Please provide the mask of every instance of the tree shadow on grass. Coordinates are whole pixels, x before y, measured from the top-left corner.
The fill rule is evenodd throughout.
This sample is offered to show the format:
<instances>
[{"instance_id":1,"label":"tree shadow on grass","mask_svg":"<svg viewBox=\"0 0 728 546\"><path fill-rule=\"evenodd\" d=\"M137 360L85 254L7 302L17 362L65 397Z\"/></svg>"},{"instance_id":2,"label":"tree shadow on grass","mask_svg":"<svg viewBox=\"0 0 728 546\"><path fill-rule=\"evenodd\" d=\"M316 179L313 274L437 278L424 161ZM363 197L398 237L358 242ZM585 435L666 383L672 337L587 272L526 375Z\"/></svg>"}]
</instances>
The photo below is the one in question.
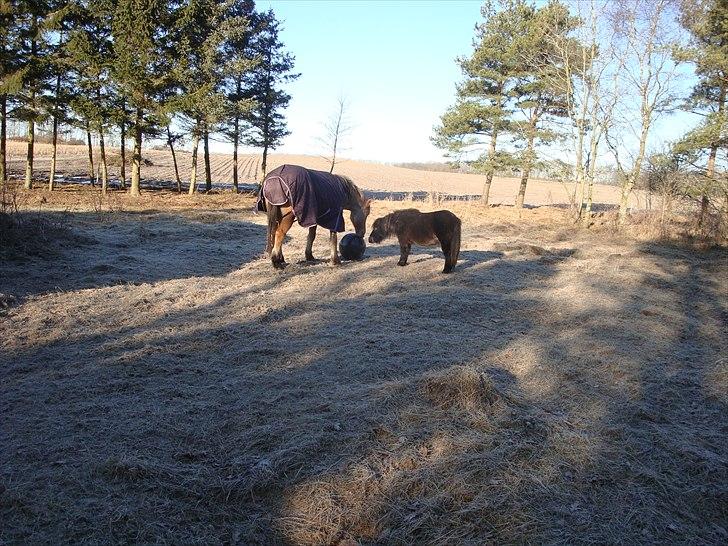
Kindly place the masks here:
<instances>
[{"instance_id":1,"label":"tree shadow on grass","mask_svg":"<svg viewBox=\"0 0 728 546\"><path fill-rule=\"evenodd\" d=\"M0 265L0 291L20 298L52 291L65 291L121 284L153 283L170 279L224 275L257 258L263 253L266 227L228 214L201 212L193 216L152 211L97 213L56 212L22 213L15 240L3 240L3 259Z\"/></svg>"},{"instance_id":2,"label":"tree shadow on grass","mask_svg":"<svg viewBox=\"0 0 728 546\"><path fill-rule=\"evenodd\" d=\"M468 269L482 264L491 260L503 258L504 253L496 251L462 250L461 249L455 271ZM365 256L365 260L371 258L387 258L387 263L396 267L400 254L399 246L396 244L368 245L366 251ZM444 262L445 258L439 246L423 246L413 245L412 250L408 258L409 265L425 260L435 259Z\"/></svg>"},{"instance_id":3,"label":"tree shadow on grass","mask_svg":"<svg viewBox=\"0 0 728 546\"><path fill-rule=\"evenodd\" d=\"M91 334L83 331L14 353L13 364L0 366L3 374L2 511L6 541L43 540L239 543L334 543L351 539L370 543L459 542L641 542L695 539L710 542L719 537L726 454L720 402L704 390L720 353L720 287L711 282L699 258L656 259L665 276L656 283L645 263L601 263L605 271L583 277L578 298L561 297L559 281L574 265L533 256L493 259L492 253L471 250L472 265L445 277L425 262L401 269L376 258L336 269L292 268L281 274L249 274L245 288L222 290L190 308L173 308L122 328L105 323ZM133 310L149 296L146 292L127 304ZM171 295L160 286L159 302Z\"/></svg>"},{"instance_id":4,"label":"tree shadow on grass","mask_svg":"<svg viewBox=\"0 0 728 546\"><path fill-rule=\"evenodd\" d=\"M91 323L104 321L101 331L68 333L40 346L15 351L11 365L2 366L6 387L2 461L4 489L3 508L9 540L64 536L71 540L113 540L120 539L274 543L291 541L275 524L283 509L284 490L368 452L373 430L398 412L399 405L379 393L407 377L448 366L457 347L458 359L475 356L496 339L498 329L461 331L463 311L486 308L501 315L514 293L483 295L452 305L458 282L434 272L415 285L392 274L390 265L373 260L312 275L300 269L266 276L244 290L234 290L201 306L175 311L125 327L104 316L85 318ZM499 278L497 260L489 274L484 263L478 275ZM37 520L34 515L47 504L58 507ZM133 310L148 298L147 294L123 305ZM279 300L268 295L273 287L287 296ZM11 480L17 473L25 476L22 484ZM422 336L429 336L424 353Z\"/></svg>"}]
</instances>

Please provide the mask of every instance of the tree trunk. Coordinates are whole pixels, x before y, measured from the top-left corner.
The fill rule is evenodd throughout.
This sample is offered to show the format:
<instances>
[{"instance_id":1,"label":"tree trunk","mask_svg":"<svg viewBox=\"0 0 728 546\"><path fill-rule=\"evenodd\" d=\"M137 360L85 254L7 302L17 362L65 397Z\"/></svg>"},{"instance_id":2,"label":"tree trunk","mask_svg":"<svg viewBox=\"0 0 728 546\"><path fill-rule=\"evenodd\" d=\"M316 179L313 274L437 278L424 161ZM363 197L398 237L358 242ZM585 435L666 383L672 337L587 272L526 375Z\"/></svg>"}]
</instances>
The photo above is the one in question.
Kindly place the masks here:
<instances>
[{"instance_id":1,"label":"tree trunk","mask_svg":"<svg viewBox=\"0 0 728 546\"><path fill-rule=\"evenodd\" d=\"M34 141L34 121L32 120L28 122L27 149L26 168L25 183L24 185L25 189L32 189L33 179L32 180L33 172Z\"/></svg>"},{"instance_id":2,"label":"tree trunk","mask_svg":"<svg viewBox=\"0 0 728 546\"><path fill-rule=\"evenodd\" d=\"M261 180L265 178L266 173L267 169L267 157L268 147L266 143L263 148L262 162L261 167L262 174L261 175Z\"/></svg>"},{"instance_id":3,"label":"tree trunk","mask_svg":"<svg viewBox=\"0 0 728 546\"><path fill-rule=\"evenodd\" d=\"M181 180L179 174L178 165L172 137L170 129L168 124L167 129L168 144L172 155L173 162L178 193L182 192Z\"/></svg>"},{"instance_id":4,"label":"tree trunk","mask_svg":"<svg viewBox=\"0 0 728 546\"><path fill-rule=\"evenodd\" d=\"M593 199L593 189L596 170L596 165L599 143L601 136L601 129L597 127L596 115L593 115L591 123L593 128L590 138L590 146L587 171L586 174L586 195L582 203L581 220L584 227L589 227L591 219L591 215Z\"/></svg>"},{"instance_id":5,"label":"tree trunk","mask_svg":"<svg viewBox=\"0 0 728 546\"><path fill-rule=\"evenodd\" d=\"M594 194L594 176L596 172L593 155L589 155L589 167L586 174L586 194L583 200L581 212L581 222L584 227L588 228L591 221L591 210ZM596 154L596 145L592 144L592 148Z\"/></svg>"},{"instance_id":6,"label":"tree trunk","mask_svg":"<svg viewBox=\"0 0 728 546\"><path fill-rule=\"evenodd\" d=\"M196 129L193 137L192 156L192 163L190 180L190 184L188 192L189 195L193 195L196 190L197 178L197 161L199 141L199 135Z\"/></svg>"},{"instance_id":7,"label":"tree trunk","mask_svg":"<svg viewBox=\"0 0 728 546\"><path fill-rule=\"evenodd\" d=\"M338 140L338 123L337 125L336 134L335 134L333 146L331 164L330 168L329 173L332 174L336 163L336 156Z\"/></svg>"},{"instance_id":8,"label":"tree trunk","mask_svg":"<svg viewBox=\"0 0 728 546\"><path fill-rule=\"evenodd\" d=\"M648 100L646 87L642 90L641 117L641 131L638 152L635 163L632 170L626 178L622 186L622 192L618 217L618 222L620 226L626 222L629 202L629 197L637 181L639 180L646 151L646 147L647 139L652 119L652 109L646 106Z\"/></svg>"},{"instance_id":9,"label":"tree trunk","mask_svg":"<svg viewBox=\"0 0 728 546\"><path fill-rule=\"evenodd\" d=\"M636 178L634 170L626 176L622 184L622 188L619 207L618 220L619 225L623 225L626 223L629 201L629 197L634 187Z\"/></svg>"},{"instance_id":10,"label":"tree trunk","mask_svg":"<svg viewBox=\"0 0 728 546\"><path fill-rule=\"evenodd\" d=\"M574 203L577 207L577 214L580 218L584 211L584 205L586 197L586 175L584 167L583 150L585 131L584 127L585 123L582 117L579 124L577 142L576 163L575 170L577 178L576 182L579 189L579 201L577 205L576 200L576 196L574 196Z\"/></svg>"},{"instance_id":11,"label":"tree trunk","mask_svg":"<svg viewBox=\"0 0 728 546\"><path fill-rule=\"evenodd\" d=\"M587 178L586 196L582 205L581 220L584 227L589 227L591 219L591 214L593 199L593 190L596 167L596 156L598 149L598 139L592 137L590 149L589 164L586 178Z\"/></svg>"},{"instance_id":12,"label":"tree trunk","mask_svg":"<svg viewBox=\"0 0 728 546\"><path fill-rule=\"evenodd\" d=\"M524 161L518 195L516 201L516 208L521 209L524 203L527 184L533 164L534 154L534 144L536 133L536 127L538 120L538 111L534 110L531 115L527 140L527 146L524 157Z\"/></svg>"},{"instance_id":13,"label":"tree trunk","mask_svg":"<svg viewBox=\"0 0 728 546\"><path fill-rule=\"evenodd\" d=\"M52 146L52 154L49 178L49 182L48 187L49 191L53 191L55 187L55 178L57 158L57 147L58 125L58 116L56 112L53 119Z\"/></svg>"},{"instance_id":14,"label":"tree trunk","mask_svg":"<svg viewBox=\"0 0 728 546\"><path fill-rule=\"evenodd\" d=\"M267 173L267 159L268 147L271 143L269 136L270 136L271 114L272 105L266 100L264 104L263 123L262 131L263 151L261 170L261 187ZM270 48L266 51L267 59L266 66L268 66L265 89L265 97L270 97L272 92L271 56L272 56Z\"/></svg>"},{"instance_id":15,"label":"tree trunk","mask_svg":"<svg viewBox=\"0 0 728 546\"><path fill-rule=\"evenodd\" d=\"M482 203L487 207L489 203L489 195L495 167L493 163L495 158L497 135L497 130L493 130L491 137L488 154L489 165L488 168L482 194Z\"/></svg>"},{"instance_id":16,"label":"tree trunk","mask_svg":"<svg viewBox=\"0 0 728 546\"><path fill-rule=\"evenodd\" d=\"M205 175L205 180L206 192L210 192L212 188L211 187L211 170L210 166L209 143L209 133L207 127L205 127L204 134L204 153Z\"/></svg>"},{"instance_id":17,"label":"tree trunk","mask_svg":"<svg viewBox=\"0 0 728 546\"><path fill-rule=\"evenodd\" d=\"M488 207L489 203L489 195L494 174L492 170L489 170L486 174L486 179L484 185L481 199L484 206Z\"/></svg>"},{"instance_id":18,"label":"tree trunk","mask_svg":"<svg viewBox=\"0 0 728 546\"><path fill-rule=\"evenodd\" d=\"M584 205L583 216L582 220L585 226L588 227L590 223L591 217L593 197L594 178L592 174L588 180L586 201Z\"/></svg>"},{"instance_id":19,"label":"tree trunk","mask_svg":"<svg viewBox=\"0 0 728 546\"><path fill-rule=\"evenodd\" d=\"M134 128L135 137L134 142L134 147L132 159L132 165L131 182L130 195L135 197L140 196L140 175L142 155L142 110L137 107Z\"/></svg>"},{"instance_id":20,"label":"tree trunk","mask_svg":"<svg viewBox=\"0 0 728 546\"><path fill-rule=\"evenodd\" d=\"M233 143L234 147L233 154L233 182L234 190L236 194L239 192L238 174L238 156L239 134L239 116L236 115L234 121L234 134Z\"/></svg>"},{"instance_id":21,"label":"tree trunk","mask_svg":"<svg viewBox=\"0 0 728 546\"><path fill-rule=\"evenodd\" d=\"M35 120L31 119L28 123L26 171L24 188L31 189L33 182L32 178L33 172L34 138L34 124ZM39 16L34 16L31 28L31 35L33 38L31 41L31 59L35 59L37 52L37 42L35 38L37 34L39 20ZM35 115L36 97L35 89L31 93L31 102L33 109ZM31 83L31 86L35 84Z\"/></svg>"},{"instance_id":22,"label":"tree trunk","mask_svg":"<svg viewBox=\"0 0 728 546\"><path fill-rule=\"evenodd\" d=\"M519 189L516 201L516 208L521 209L524 203L527 184L530 174L531 166L531 162L529 159L524 166L522 172Z\"/></svg>"},{"instance_id":23,"label":"tree trunk","mask_svg":"<svg viewBox=\"0 0 728 546\"><path fill-rule=\"evenodd\" d=\"M709 197L704 193L701 197L701 203L699 216L698 221L698 228L702 228L703 224L708 213L709 205Z\"/></svg>"},{"instance_id":24,"label":"tree trunk","mask_svg":"<svg viewBox=\"0 0 728 546\"><path fill-rule=\"evenodd\" d=\"M55 91L54 96L56 102L54 106L53 119L52 148L52 154L48 189L53 192L55 185L55 177L56 169L57 151L58 119L59 115L58 108L58 104L60 92L61 75L60 73L56 75Z\"/></svg>"},{"instance_id":25,"label":"tree trunk","mask_svg":"<svg viewBox=\"0 0 728 546\"><path fill-rule=\"evenodd\" d=\"M715 176L715 169L718 147L718 143L713 143L710 149L707 165L706 176L708 180L709 185ZM701 207L698 222L698 228L701 228L705 220L709 207L709 202L708 189L707 187L701 198ZM718 104L717 119L722 120L725 107L726 95L727 88L725 83L721 88ZM718 134L722 134L722 127L718 127Z\"/></svg>"},{"instance_id":26,"label":"tree trunk","mask_svg":"<svg viewBox=\"0 0 728 546\"><path fill-rule=\"evenodd\" d=\"M4 95L0 95L0 187L4 187L7 181L7 170L6 147L7 121L7 96L3 94Z\"/></svg>"},{"instance_id":27,"label":"tree trunk","mask_svg":"<svg viewBox=\"0 0 728 546\"><path fill-rule=\"evenodd\" d=\"M120 158L121 162L120 171L120 186L122 189L126 189L126 152L125 148L126 132L125 116L126 114L125 109L125 105L122 101L122 119L120 125L120 136L121 140L120 147Z\"/></svg>"},{"instance_id":28,"label":"tree trunk","mask_svg":"<svg viewBox=\"0 0 728 546\"><path fill-rule=\"evenodd\" d=\"M527 146L525 158L523 166L519 189L516 201L516 208L521 209L523 206L525 198L525 194L529 177L533 162L532 155L533 155L534 137L533 135L529 136Z\"/></svg>"},{"instance_id":29,"label":"tree trunk","mask_svg":"<svg viewBox=\"0 0 728 546\"><path fill-rule=\"evenodd\" d=\"M89 162L89 180L92 187L95 187L95 174L93 156L92 142L90 130L88 124L86 129L87 135L87 142Z\"/></svg>"},{"instance_id":30,"label":"tree trunk","mask_svg":"<svg viewBox=\"0 0 728 546\"><path fill-rule=\"evenodd\" d=\"M105 146L103 129L101 127L99 133L99 140L101 167L101 184L102 194L106 195L108 187L108 171L106 158L105 151Z\"/></svg>"}]
</instances>

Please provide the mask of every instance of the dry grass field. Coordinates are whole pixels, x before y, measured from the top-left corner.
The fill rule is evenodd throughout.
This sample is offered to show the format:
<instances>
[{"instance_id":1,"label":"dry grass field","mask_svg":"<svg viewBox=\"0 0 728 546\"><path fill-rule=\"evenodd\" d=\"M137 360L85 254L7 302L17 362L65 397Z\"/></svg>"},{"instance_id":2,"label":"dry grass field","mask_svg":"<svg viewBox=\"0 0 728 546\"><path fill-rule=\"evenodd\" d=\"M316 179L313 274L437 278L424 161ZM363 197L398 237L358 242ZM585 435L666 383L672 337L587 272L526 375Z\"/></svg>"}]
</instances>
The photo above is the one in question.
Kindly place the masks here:
<instances>
[{"instance_id":1,"label":"dry grass field","mask_svg":"<svg viewBox=\"0 0 728 546\"><path fill-rule=\"evenodd\" d=\"M606 214L590 232L573 228L560 208L538 206L519 215L510 207L483 208L475 202L446 202L463 220L463 249L455 274L443 275L439 250L415 247L408 267L396 267L397 245L369 246L365 260L336 267L301 263L306 230L294 226L284 250L289 266L279 273L263 258L264 216L252 214L253 199L226 193L190 197L151 191L135 202L114 191L107 199L67 186L52 195L40 189L24 195L22 220L34 237L4 245L0 273L0 544L134 543L205 544L306 544L663 543L724 544L728 539L728 476L727 255L723 249L702 250L613 232ZM412 203L376 200L369 224L377 216ZM319 237L313 250L325 259L327 238Z\"/></svg>"}]
</instances>

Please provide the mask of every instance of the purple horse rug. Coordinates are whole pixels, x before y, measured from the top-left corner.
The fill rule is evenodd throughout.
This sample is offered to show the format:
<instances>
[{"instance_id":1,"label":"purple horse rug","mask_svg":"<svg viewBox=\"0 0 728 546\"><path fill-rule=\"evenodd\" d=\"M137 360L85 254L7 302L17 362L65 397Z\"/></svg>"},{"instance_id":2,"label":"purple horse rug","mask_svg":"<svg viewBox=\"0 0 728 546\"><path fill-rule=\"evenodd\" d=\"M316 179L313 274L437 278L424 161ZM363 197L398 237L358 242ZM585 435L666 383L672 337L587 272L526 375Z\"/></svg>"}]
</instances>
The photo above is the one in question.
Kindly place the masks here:
<instances>
[{"instance_id":1,"label":"purple horse rug","mask_svg":"<svg viewBox=\"0 0 728 546\"><path fill-rule=\"evenodd\" d=\"M347 188L336 175L321 171L312 170L296 165L283 165L269 172L264 180L260 200L264 199L273 205L282 205L287 202L292 205L295 217L302 227L310 227L317 224L331 231L344 232L343 207L348 197Z\"/></svg>"}]
</instances>

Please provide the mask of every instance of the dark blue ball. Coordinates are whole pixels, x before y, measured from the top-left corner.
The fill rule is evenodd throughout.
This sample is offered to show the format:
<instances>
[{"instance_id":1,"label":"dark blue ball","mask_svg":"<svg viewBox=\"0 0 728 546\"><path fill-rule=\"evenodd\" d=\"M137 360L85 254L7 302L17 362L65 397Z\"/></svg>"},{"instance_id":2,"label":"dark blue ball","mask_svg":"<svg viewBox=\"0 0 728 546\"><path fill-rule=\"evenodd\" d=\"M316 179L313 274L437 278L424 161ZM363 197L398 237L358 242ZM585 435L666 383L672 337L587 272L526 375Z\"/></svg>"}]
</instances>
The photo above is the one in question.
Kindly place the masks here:
<instances>
[{"instance_id":1,"label":"dark blue ball","mask_svg":"<svg viewBox=\"0 0 728 546\"><path fill-rule=\"evenodd\" d=\"M353 233L349 233L342 237L339 244L339 252L342 257L347 260L362 260L366 247L364 238Z\"/></svg>"}]
</instances>

